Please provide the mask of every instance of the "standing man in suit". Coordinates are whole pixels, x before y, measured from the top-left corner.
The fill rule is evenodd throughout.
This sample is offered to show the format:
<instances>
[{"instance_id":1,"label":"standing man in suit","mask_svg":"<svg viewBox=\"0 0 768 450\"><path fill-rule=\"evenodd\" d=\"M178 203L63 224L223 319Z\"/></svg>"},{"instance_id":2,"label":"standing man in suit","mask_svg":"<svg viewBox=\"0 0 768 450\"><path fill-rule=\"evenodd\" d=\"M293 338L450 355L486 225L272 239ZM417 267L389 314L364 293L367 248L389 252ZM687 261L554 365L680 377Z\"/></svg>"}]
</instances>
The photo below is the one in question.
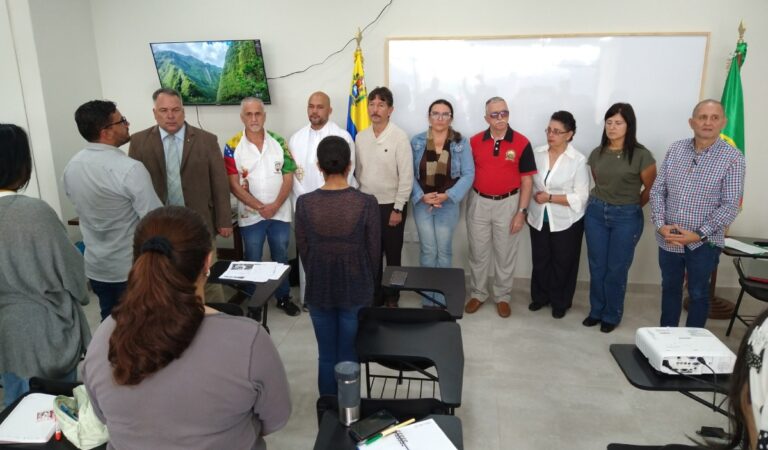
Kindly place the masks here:
<instances>
[{"instance_id":1,"label":"standing man in suit","mask_svg":"<svg viewBox=\"0 0 768 450\"><path fill-rule=\"evenodd\" d=\"M226 238L232 234L232 215L229 194L229 187L223 159L216 136L186 123L184 109L180 94L173 89L161 88L153 93L154 106L153 111L157 124L132 136L128 156L143 163L150 174L155 191L165 205L187 206L200 214L208 226L212 236L220 235ZM220 285L206 285L206 302L223 302L223 293Z\"/></svg>"}]
</instances>

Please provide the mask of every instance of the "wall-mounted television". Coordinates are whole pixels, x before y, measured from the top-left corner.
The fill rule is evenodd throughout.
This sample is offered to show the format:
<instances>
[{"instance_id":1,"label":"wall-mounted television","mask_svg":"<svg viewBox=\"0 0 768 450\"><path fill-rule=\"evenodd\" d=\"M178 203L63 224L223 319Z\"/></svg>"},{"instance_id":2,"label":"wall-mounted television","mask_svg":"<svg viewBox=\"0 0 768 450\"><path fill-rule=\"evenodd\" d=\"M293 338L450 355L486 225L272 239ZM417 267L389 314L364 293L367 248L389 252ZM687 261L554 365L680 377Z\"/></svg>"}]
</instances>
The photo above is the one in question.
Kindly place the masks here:
<instances>
[{"instance_id":1,"label":"wall-mounted television","mask_svg":"<svg viewBox=\"0 0 768 450\"><path fill-rule=\"evenodd\" d=\"M239 104L242 98L249 96L258 97L266 104L271 103L260 40L230 40L226 41L199 41L150 43L161 87L177 89L186 105L224 105Z\"/></svg>"}]
</instances>

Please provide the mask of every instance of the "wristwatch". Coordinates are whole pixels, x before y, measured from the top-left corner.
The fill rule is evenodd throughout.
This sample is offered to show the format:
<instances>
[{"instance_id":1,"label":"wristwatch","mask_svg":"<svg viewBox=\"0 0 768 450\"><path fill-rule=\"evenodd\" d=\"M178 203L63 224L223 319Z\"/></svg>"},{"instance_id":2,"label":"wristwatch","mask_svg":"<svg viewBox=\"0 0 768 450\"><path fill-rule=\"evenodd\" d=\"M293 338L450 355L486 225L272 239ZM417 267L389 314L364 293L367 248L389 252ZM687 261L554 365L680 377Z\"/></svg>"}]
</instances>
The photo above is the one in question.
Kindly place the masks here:
<instances>
[{"instance_id":1,"label":"wristwatch","mask_svg":"<svg viewBox=\"0 0 768 450\"><path fill-rule=\"evenodd\" d=\"M700 242L704 243L708 242L708 236L704 235L701 231L696 231L696 233L699 237L700 238Z\"/></svg>"},{"instance_id":2,"label":"wristwatch","mask_svg":"<svg viewBox=\"0 0 768 450\"><path fill-rule=\"evenodd\" d=\"M517 211L520 212L527 216L528 214L528 208L521 208Z\"/></svg>"}]
</instances>

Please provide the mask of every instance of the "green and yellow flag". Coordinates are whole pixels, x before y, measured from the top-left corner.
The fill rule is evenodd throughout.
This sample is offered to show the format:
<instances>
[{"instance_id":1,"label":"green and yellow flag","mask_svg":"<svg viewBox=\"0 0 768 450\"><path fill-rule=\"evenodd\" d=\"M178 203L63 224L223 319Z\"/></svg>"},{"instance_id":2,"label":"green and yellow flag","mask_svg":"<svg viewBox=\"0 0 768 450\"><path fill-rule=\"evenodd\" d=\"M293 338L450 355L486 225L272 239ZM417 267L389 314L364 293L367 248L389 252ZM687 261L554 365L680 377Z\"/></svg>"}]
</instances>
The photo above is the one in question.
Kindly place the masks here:
<instances>
[{"instance_id":1,"label":"green and yellow flag","mask_svg":"<svg viewBox=\"0 0 768 450\"><path fill-rule=\"evenodd\" d=\"M745 60L747 52L747 43L740 38L730 63L730 67L721 100L727 120L727 124L721 133L721 137L732 146L745 153L744 138L744 110L742 84L740 74L740 70Z\"/></svg>"},{"instance_id":2,"label":"green and yellow flag","mask_svg":"<svg viewBox=\"0 0 768 450\"><path fill-rule=\"evenodd\" d=\"M359 44L354 54L354 65L351 85L349 99L347 130L354 140L356 134L367 128L370 124L367 105L367 92L364 79L363 58Z\"/></svg>"}]
</instances>

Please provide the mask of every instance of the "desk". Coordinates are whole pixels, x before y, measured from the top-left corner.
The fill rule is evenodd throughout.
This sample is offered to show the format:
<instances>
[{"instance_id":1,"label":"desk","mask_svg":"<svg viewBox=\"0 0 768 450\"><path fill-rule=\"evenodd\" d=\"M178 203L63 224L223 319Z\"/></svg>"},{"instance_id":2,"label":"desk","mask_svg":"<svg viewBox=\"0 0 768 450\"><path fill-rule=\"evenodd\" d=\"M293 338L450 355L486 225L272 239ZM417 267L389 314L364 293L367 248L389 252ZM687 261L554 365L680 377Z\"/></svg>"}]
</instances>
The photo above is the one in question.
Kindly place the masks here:
<instances>
[{"instance_id":1,"label":"desk","mask_svg":"<svg viewBox=\"0 0 768 450\"><path fill-rule=\"evenodd\" d=\"M644 390L659 391L677 391L698 402L727 416L728 412L699 396L692 394L692 392L712 392L714 388L718 393L727 395L729 388L729 375L718 375L715 382L715 377L711 375L700 375L695 377L701 381L681 376L663 374L653 369L646 358L634 344L611 344L610 351L615 360L630 383L637 388Z\"/></svg>"},{"instance_id":2,"label":"desk","mask_svg":"<svg viewBox=\"0 0 768 450\"><path fill-rule=\"evenodd\" d=\"M464 360L461 334L459 324L450 320L441 322L407 323L378 322L372 330L362 325L358 331L357 344L358 357L361 363L374 362L382 359L412 364L417 368L425 359L431 361L436 368L441 400L444 404L452 409L461 405ZM370 385L367 393L370 398Z\"/></svg>"},{"instance_id":3,"label":"desk","mask_svg":"<svg viewBox=\"0 0 768 450\"><path fill-rule=\"evenodd\" d=\"M261 322L265 329L269 332L267 324L267 317L268 309L265 304L273 295L279 286L288 276L290 269L286 270L278 280L272 280L262 283L221 279L220 277L227 269L232 261L219 260L210 269L209 283L213 283L227 285L232 287L245 296L246 300L233 302L240 306L249 317L253 317L255 314L261 317L254 317ZM254 285L254 293L249 297L245 290L246 286Z\"/></svg>"},{"instance_id":4,"label":"desk","mask_svg":"<svg viewBox=\"0 0 768 450\"><path fill-rule=\"evenodd\" d=\"M343 426L339 421L338 416L336 411L329 410L325 412L322 418L317 437L314 446L314 450L356 450L356 442L348 435L348 428ZM457 449L463 450L463 437L460 419L454 416L444 415L429 415L423 419L433 419L444 432Z\"/></svg>"},{"instance_id":5,"label":"desk","mask_svg":"<svg viewBox=\"0 0 768 450\"><path fill-rule=\"evenodd\" d=\"M4 450L77 450L77 448L66 439L63 435L61 441L57 441L53 438L48 442L44 444L0 444L0 449ZM6 418L27 394L25 394L14 402L14 403L0 413L0 423L2 423ZM94 450L106 450L107 444L102 445L94 448Z\"/></svg>"},{"instance_id":6,"label":"desk","mask_svg":"<svg viewBox=\"0 0 768 450\"><path fill-rule=\"evenodd\" d=\"M397 266L389 266L385 268L382 280L383 285L393 289L414 291L425 297L424 292L440 292L445 296L447 312L455 319L463 318L464 302L466 296L465 277L464 270L460 268L401 267ZM407 273L405 285L399 286L388 284L393 271L403 271Z\"/></svg>"}]
</instances>

